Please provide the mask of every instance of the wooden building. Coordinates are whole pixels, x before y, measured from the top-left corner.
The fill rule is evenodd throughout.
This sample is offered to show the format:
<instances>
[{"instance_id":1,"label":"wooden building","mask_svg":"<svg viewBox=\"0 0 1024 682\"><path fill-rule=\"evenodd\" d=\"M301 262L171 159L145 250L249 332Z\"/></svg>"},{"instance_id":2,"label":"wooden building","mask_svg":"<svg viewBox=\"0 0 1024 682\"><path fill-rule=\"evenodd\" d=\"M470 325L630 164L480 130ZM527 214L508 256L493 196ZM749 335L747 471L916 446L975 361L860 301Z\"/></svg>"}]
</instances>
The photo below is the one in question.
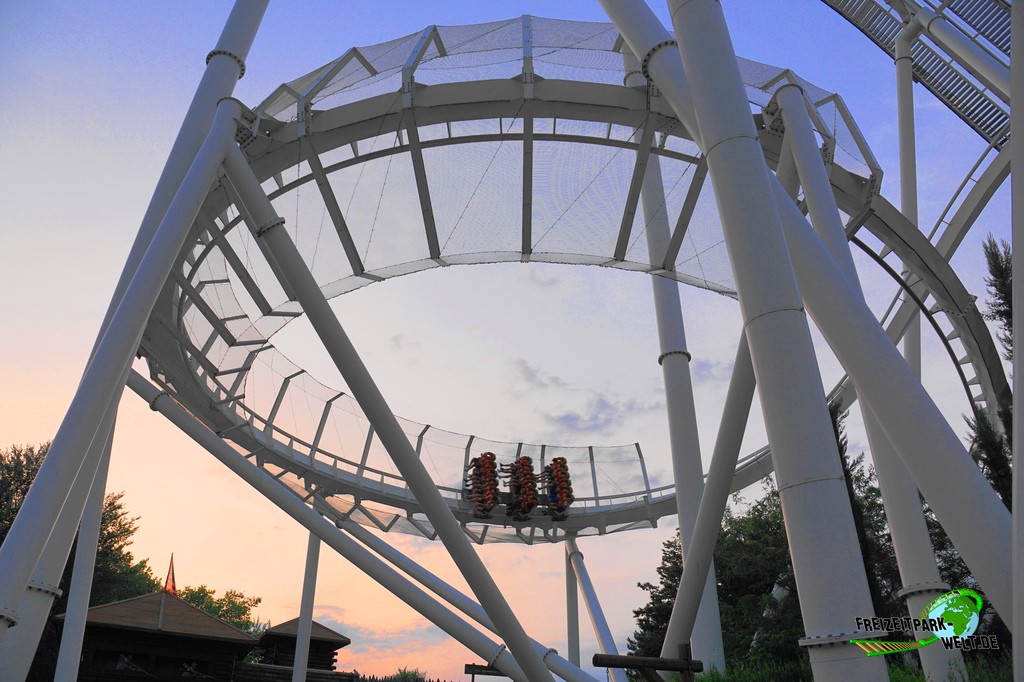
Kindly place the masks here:
<instances>
[{"instance_id":1,"label":"wooden building","mask_svg":"<svg viewBox=\"0 0 1024 682\"><path fill-rule=\"evenodd\" d=\"M184 678L215 680L227 682L233 679L235 667L258 643L254 637L208 614L174 595L163 591L91 608L88 612L78 679L82 682L102 682L127 680L178 680Z\"/></svg>"},{"instance_id":2,"label":"wooden building","mask_svg":"<svg viewBox=\"0 0 1024 682\"><path fill-rule=\"evenodd\" d=\"M298 617L268 629L259 641L263 654L262 659L264 663L290 667L294 665L298 626ZM307 669L333 670L336 662L336 652L351 643L350 639L314 621L311 628L310 646Z\"/></svg>"}]
</instances>

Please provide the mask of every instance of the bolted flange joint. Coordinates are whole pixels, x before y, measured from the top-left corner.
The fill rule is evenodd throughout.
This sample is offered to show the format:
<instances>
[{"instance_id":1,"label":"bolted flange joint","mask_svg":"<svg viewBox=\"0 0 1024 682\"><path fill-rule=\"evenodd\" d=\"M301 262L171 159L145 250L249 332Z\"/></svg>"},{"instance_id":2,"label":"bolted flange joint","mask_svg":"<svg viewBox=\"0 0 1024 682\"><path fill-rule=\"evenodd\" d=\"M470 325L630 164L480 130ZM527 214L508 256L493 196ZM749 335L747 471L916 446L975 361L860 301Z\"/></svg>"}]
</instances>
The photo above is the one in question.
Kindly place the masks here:
<instances>
[{"instance_id":1,"label":"bolted flange joint","mask_svg":"<svg viewBox=\"0 0 1024 682\"><path fill-rule=\"evenodd\" d=\"M268 231L276 227L284 225L286 221L282 216L277 218L257 227L255 231L255 236L258 238Z\"/></svg>"},{"instance_id":2,"label":"bolted flange joint","mask_svg":"<svg viewBox=\"0 0 1024 682\"><path fill-rule=\"evenodd\" d=\"M245 74L246 67L244 61L234 53L224 50L216 49L207 54L206 62L208 65L214 56L227 56L235 61L239 68L239 74L238 78L240 81Z\"/></svg>"},{"instance_id":3,"label":"bolted flange joint","mask_svg":"<svg viewBox=\"0 0 1024 682\"><path fill-rule=\"evenodd\" d=\"M63 591L58 586L39 582L30 582L26 589L37 591L50 596L56 599L63 595Z\"/></svg>"},{"instance_id":4,"label":"bolted flange joint","mask_svg":"<svg viewBox=\"0 0 1024 682\"><path fill-rule=\"evenodd\" d=\"M914 584L902 587L896 594L899 598L905 598L912 595L922 593L943 593L950 590L950 585L944 582L927 582Z\"/></svg>"},{"instance_id":5,"label":"bolted flange joint","mask_svg":"<svg viewBox=\"0 0 1024 682\"><path fill-rule=\"evenodd\" d=\"M692 361L692 356L688 351L682 350L673 350L661 354L658 359L658 364L662 365L665 358L672 355L684 355L687 361Z\"/></svg>"},{"instance_id":6,"label":"bolted flange joint","mask_svg":"<svg viewBox=\"0 0 1024 682\"><path fill-rule=\"evenodd\" d=\"M501 655L507 648L505 644L501 644L495 651L493 655L490 659L487 664L489 667L493 667L496 662Z\"/></svg>"},{"instance_id":7,"label":"bolted flange joint","mask_svg":"<svg viewBox=\"0 0 1024 682\"><path fill-rule=\"evenodd\" d=\"M160 391L149 403L150 410L155 412L159 410L157 403L161 398L165 397L169 397L169 393L166 391Z\"/></svg>"},{"instance_id":8,"label":"bolted flange joint","mask_svg":"<svg viewBox=\"0 0 1024 682\"><path fill-rule=\"evenodd\" d=\"M648 66L650 61L658 50L668 46L677 46L678 42L673 39L669 39L658 43L651 47L641 60L641 72L650 82L651 78L648 72Z\"/></svg>"},{"instance_id":9,"label":"bolted flange joint","mask_svg":"<svg viewBox=\"0 0 1024 682\"><path fill-rule=\"evenodd\" d=\"M19 623L18 619L14 613L5 609L0 608L0 622L6 623L8 628L14 627Z\"/></svg>"}]
</instances>

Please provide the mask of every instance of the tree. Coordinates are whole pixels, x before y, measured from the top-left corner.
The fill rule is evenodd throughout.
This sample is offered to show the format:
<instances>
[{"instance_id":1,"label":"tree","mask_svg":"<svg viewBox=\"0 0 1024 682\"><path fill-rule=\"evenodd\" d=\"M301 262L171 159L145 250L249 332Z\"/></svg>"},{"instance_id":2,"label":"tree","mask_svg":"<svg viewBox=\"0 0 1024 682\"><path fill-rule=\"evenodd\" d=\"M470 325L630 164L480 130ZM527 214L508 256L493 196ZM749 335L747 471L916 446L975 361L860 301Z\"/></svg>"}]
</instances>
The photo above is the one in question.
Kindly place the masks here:
<instances>
[{"instance_id":1,"label":"tree","mask_svg":"<svg viewBox=\"0 0 1024 682\"><path fill-rule=\"evenodd\" d=\"M802 675L800 663L807 655L797 643L804 634L779 494L770 477L763 480L763 496L739 512L742 502L737 495L726 510L714 555L725 654L728 667L737 663L794 662L791 675ZM895 556L885 520L881 498L873 472L865 463L863 455L847 457L845 429L837 408L832 411L834 430L855 515L855 523L865 560L865 568L879 615L904 615L896 593L901 586ZM635 610L637 629L627 643L632 655L659 656L683 568L678 537L664 543L659 569L660 584L640 583L640 588L651 594L648 603Z\"/></svg>"},{"instance_id":2,"label":"tree","mask_svg":"<svg viewBox=\"0 0 1024 682\"><path fill-rule=\"evenodd\" d=\"M737 661L792 660L805 655L797 644L803 633L794 577L789 551L779 494L770 476L762 482L764 495L740 514L733 511L732 505L726 510L714 557L717 575L723 637L727 667ZM739 498L735 495L733 504L739 504Z\"/></svg>"},{"instance_id":3,"label":"tree","mask_svg":"<svg viewBox=\"0 0 1024 682\"><path fill-rule=\"evenodd\" d=\"M123 491L105 496L90 602L91 606L150 593L159 588L159 584L146 560L136 561L128 548L137 529L139 517L131 517L123 504ZM0 545L2 545L49 447L49 442L36 447L12 445L9 450L0 450ZM70 581L70 570L77 547L77 536L60 586L65 595L55 602L55 608L63 612L67 602L67 592Z\"/></svg>"},{"instance_id":4,"label":"tree","mask_svg":"<svg viewBox=\"0 0 1024 682\"><path fill-rule=\"evenodd\" d=\"M212 615L256 637L260 636L268 627L252 614L252 610L261 603L262 599L256 596L251 597L238 590L230 589L226 590L221 598L216 596L216 590L211 590L205 584L197 587L184 587L178 591L178 596L182 599Z\"/></svg>"},{"instance_id":5,"label":"tree","mask_svg":"<svg viewBox=\"0 0 1024 682\"><path fill-rule=\"evenodd\" d=\"M733 505L743 504L737 495L726 511L714 554L725 651L727 662L752 656L766 659L801 655L796 641L801 637L799 609L795 598L775 599L781 593L791 593L795 590L778 493L770 479L765 478L765 495L749 506L744 513L735 513ZM630 655L659 656L682 573L681 549L678 534L663 544L661 565L657 568L660 584L640 583L639 587L650 594L649 602L635 610L637 629L627 643Z\"/></svg>"},{"instance_id":6,"label":"tree","mask_svg":"<svg viewBox=\"0 0 1024 682\"><path fill-rule=\"evenodd\" d=\"M90 600L92 606L103 604L151 593L159 589L160 585L146 559L136 562L131 552L127 548L138 528L138 516L130 517L123 503L124 492L109 493L105 498Z\"/></svg>"},{"instance_id":7,"label":"tree","mask_svg":"<svg viewBox=\"0 0 1024 682\"><path fill-rule=\"evenodd\" d=\"M847 414L840 412L841 406L833 403L829 408L858 539L875 615L883 617L905 616L903 602L897 595L902 583L888 526L880 491L874 471L866 465L864 452L852 458L848 453L848 441L845 431L845 421Z\"/></svg>"},{"instance_id":8,"label":"tree","mask_svg":"<svg viewBox=\"0 0 1024 682\"><path fill-rule=\"evenodd\" d=\"M968 440L970 453L1007 508L1012 507L1012 469L1011 465L1012 445L1012 403L1007 402L998 406L997 423L991 416L979 411L975 418L965 417L969 430ZM1010 245L1003 239L998 244L990 233L982 245L989 275L985 278L989 308L983 317L999 325L998 338L1003 347L1006 359L1013 360L1012 314L1012 255Z\"/></svg>"},{"instance_id":9,"label":"tree","mask_svg":"<svg viewBox=\"0 0 1024 682\"><path fill-rule=\"evenodd\" d=\"M997 322L1000 328L998 338L1003 345L1007 360L1012 360L1013 352L1012 317L1012 265L1010 244L1003 240L998 243L990 233L982 245L989 274L985 280L989 295L989 311L983 315L986 319Z\"/></svg>"},{"instance_id":10,"label":"tree","mask_svg":"<svg viewBox=\"0 0 1024 682\"><path fill-rule=\"evenodd\" d=\"M417 669L410 670L406 667L403 667L388 679L392 682L425 682L426 678L424 673Z\"/></svg>"},{"instance_id":11,"label":"tree","mask_svg":"<svg viewBox=\"0 0 1024 682\"><path fill-rule=\"evenodd\" d=\"M998 430L993 422L985 412L979 410L975 418L965 417L969 430L968 440L970 453L989 482L1008 510L1012 508L1012 489L1011 444L1006 435Z\"/></svg>"},{"instance_id":12,"label":"tree","mask_svg":"<svg viewBox=\"0 0 1024 682\"><path fill-rule=\"evenodd\" d=\"M139 517L130 517L124 505L122 492L108 494L105 498L93 580L90 596L90 606L154 592L159 586L146 560L136 561L128 548L138 527ZM7 450L0 449L0 545L2 545L48 450L50 443L45 443L38 446L25 446L13 445ZM71 572L77 547L77 536L59 585L63 593L54 603L40 642L28 680L43 680L52 679L59 643L52 615L66 611Z\"/></svg>"},{"instance_id":13,"label":"tree","mask_svg":"<svg viewBox=\"0 0 1024 682\"><path fill-rule=\"evenodd\" d=\"M662 561L656 570L660 578L659 585L648 582L639 583L638 587L650 594L649 602L632 612L637 622L637 629L627 641L628 650L631 655L659 657L682 573L682 563L680 539L678 532L673 537L663 543Z\"/></svg>"}]
</instances>

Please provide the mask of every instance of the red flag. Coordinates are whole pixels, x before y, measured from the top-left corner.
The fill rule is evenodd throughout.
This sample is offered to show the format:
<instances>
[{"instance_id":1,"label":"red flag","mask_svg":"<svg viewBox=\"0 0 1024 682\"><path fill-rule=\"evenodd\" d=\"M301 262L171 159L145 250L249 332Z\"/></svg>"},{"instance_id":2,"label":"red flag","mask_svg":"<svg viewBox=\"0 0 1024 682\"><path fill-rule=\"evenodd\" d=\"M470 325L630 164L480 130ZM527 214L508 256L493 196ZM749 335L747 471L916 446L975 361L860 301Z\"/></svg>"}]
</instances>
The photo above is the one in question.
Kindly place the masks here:
<instances>
[{"instance_id":1,"label":"red flag","mask_svg":"<svg viewBox=\"0 0 1024 682\"><path fill-rule=\"evenodd\" d=\"M173 558L173 553L171 556L169 570L165 582L164 591L172 595L177 596L177 591L175 581Z\"/></svg>"}]
</instances>

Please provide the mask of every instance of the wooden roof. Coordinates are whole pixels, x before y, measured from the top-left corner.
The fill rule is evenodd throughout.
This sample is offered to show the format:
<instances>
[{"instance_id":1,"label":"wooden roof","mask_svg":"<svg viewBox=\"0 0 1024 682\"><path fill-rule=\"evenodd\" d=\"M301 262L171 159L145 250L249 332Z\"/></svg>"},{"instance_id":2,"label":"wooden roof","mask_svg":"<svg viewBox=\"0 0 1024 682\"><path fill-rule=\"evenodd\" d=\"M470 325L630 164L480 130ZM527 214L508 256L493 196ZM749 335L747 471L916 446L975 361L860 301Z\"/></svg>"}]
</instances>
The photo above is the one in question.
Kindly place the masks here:
<instances>
[{"instance_id":1,"label":"wooden roof","mask_svg":"<svg viewBox=\"0 0 1024 682\"><path fill-rule=\"evenodd\" d=\"M310 639L339 644L338 648L342 648L350 644L351 640L347 637L338 633L313 620ZM298 623L300 619L296 618L268 629L263 636L273 635L293 637L297 637Z\"/></svg>"},{"instance_id":2,"label":"wooden roof","mask_svg":"<svg viewBox=\"0 0 1024 682\"><path fill-rule=\"evenodd\" d=\"M163 633L207 639L214 639L255 645L256 641L254 637L205 612L180 598L165 592L162 591L90 608L87 615L87 625L102 626Z\"/></svg>"}]
</instances>

